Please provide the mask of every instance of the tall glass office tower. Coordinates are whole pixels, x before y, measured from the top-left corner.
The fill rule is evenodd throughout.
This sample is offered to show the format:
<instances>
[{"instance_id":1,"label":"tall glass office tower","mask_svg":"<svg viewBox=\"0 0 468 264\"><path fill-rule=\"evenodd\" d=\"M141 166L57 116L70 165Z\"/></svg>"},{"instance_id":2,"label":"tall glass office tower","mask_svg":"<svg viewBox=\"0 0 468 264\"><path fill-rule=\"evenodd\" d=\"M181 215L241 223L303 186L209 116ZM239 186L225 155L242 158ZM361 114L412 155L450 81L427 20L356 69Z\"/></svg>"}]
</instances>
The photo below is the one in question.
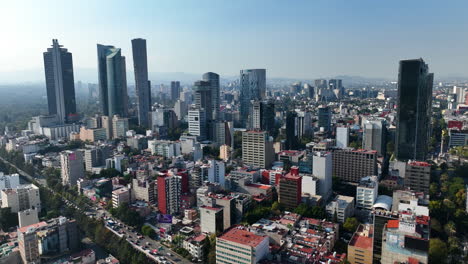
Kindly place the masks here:
<instances>
[{"instance_id":1,"label":"tall glass office tower","mask_svg":"<svg viewBox=\"0 0 468 264\"><path fill-rule=\"evenodd\" d=\"M52 48L48 48L43 54L48 103L48 110L50 115L57 115L59 121L63 123L73 121L76 114L75 90L74 83L73 66L72 53L69 52L59 44L57 39L53 39Z\"/></svg>"},{"instance_id":2,"label":"tall glass office tower","mask_svg":"<svg viewBox=\"0 0 468 264\"><path fill-rule=\"evenodd\" d=\"M149 115L151 104L151 90L150 83L148 79L147 54L146 41L145 39L138 38L132 40L132 45L133 59L135 79L135 83L137 98L138 117L139 125L145 127L149 127Z\"/></svg>"},{"instance_id":3,"label":"tall glass office tower","mask_svg":"<svg viewBox=\"0 0 468 264\"><path fill-rule=\"evenodd\" d=\"M212 107L211 111L212 117L209 118L216 121L219 117L220 94L220 86L219 75L215 73L211 72L206 72L208 73L203 74L202 79L210 83L211 97L211 107Z\"/></svg>"},{"instance_id":4,"label":"tall glass office tower","mask_svg":"<svg viewBox=\"0 0 468 264\"><path fill-rule=\"evenodd\" d=\"M427 153L427 149L430 136L431 127L433 74L429 72L429 66L421 59L414 59L412 60L404 60L400 61L399 69L398 84L397 125L395 156L398 160L425 160Z\"/></svg>"},{"instance_id":5,"label":"tall glass office tower","mask_svg":"<svg viewBox=\"0 0 468 264\"><path fill-rule=\"evenodd\" d=\"M241 120L244 126L246 125L248 118L250 108L250 104L251 100L261 100L265 99L266 95L266 69L250 69L246 70L240 70L240 108Z\"/></svg>"},{"instance_id":6,"label":"tall glass office tower","mask_svg":"<svg viewBox=\"0 0 468 264\"><path fill-rule=\"evenodd\" d=\"M128 100L126 76L125 57L121 55L121 49L106 45L97 44L98 64L98 73L101 105L103 114L110 117L114 115L119 115L122 117L126 117L128 112Z\"/></svg>"}]
</instances>

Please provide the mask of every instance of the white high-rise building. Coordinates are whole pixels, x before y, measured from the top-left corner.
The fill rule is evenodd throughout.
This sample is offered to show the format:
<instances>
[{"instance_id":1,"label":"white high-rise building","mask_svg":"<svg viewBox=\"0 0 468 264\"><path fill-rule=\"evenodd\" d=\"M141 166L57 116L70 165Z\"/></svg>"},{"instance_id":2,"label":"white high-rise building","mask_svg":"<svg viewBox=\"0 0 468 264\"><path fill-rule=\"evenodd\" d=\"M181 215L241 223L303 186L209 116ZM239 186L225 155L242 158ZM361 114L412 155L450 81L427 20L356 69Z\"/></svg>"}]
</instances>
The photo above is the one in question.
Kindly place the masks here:
<instances>
[{"instance_id":1,"label":"white high-rise building","mask_svg":"<svg viewBox=\"0 0 468 264\"><path fill-rule=\"evenodd\" d=\"M372 210L372 206L373 206L377 198L378 194L378 180L377 176L369 176L362 178L357 187L356 198L356 207L360 209L363 209Z\"/></svg>"},{"instance_id":2,"label":"white high-rise building","mask_svg":"<svg viewBox=\"0 0 468 264\"><path fill-rule=\"evenodd\" d=\"M341 148L347 148L349 144L349 127L337 127L336 130L336 147Z\"/></svg>"},{"instance_id":3,"label":"white high-rise building","mask_svg":"<svg viewBox=\"0 0 468 264\"><path fill-rule=\"evenodd\" d=\"M68 150L60 153L61 171L62 185L67 185L76 186L78 179L85 177L84 167L84 163L83 152L79 150L74 151Z\"/></svg>"},{"instance_id":4,"label":"white high-rise building","mask_svg":"<svg viewBox=\"0 0 468 264\"><path fill-rule=\"evenodd\" d=\"M313 175L319 179L319 185L318 189L317 194L322 196L323 199L326 200L331 196L332 192L332 153L317 152L313 157Z\"/></svg>"},{"instance_id":5,"label":"white high-rise building","mask_svg":"<svg viewBox=\"0 0 468 264\"><path fill-rule=\"evenodd\" d=\"M4 175L1 171L0 174L0 190L3 189L12 189L17 188L20 184L19 174Z\"/></svg>"},{"instance_id":6,"label":"white high-rise building","mask_svg":"<svg viewBox=\"0 0 468 264\"><path fill-rule=\"evenodd\" d=\"M187 104L183 101L179 99L175 102L174 107L174 111L176 115L178 120L183 120L187 115Z\"/></svg>"},{"instance_id":7,"label":"white high-rise building","mask_svg":"<svg viewBox=\"0 0 468 264\"><path fill-rule=\"evenodd\" d=\"M35 208L31 209L29 209L22 211L18 212L18 216L19 226L21 228L25 226L33 225L34 224L39 223L38 212L39 211Z\"/></svg>"},{"instance_id":8,"label":"white high-rise building","mask_svg":"<svg viewBox=\"0 0 468 264\"><path fill-rule=\"evenodd\" d=\"M12 213L17 213L24 210L35 208L39 211L41 210L41 204L39 192L39 188L31 183L26 185L21 185L17 187L19 188L13 189L5 189L1 190L0 195L2 201L1 206L3 208L10 207Z\"/></svg>"},{"instance_id":9,"label":"white high-rise building","mask_svg":"<svg viewBox=\"0 0 468 264\"><path fill-rule=\"evenodd\" d=\"M363 127L363 149L370 150L376 150L378 154L382 156L385 152L386 142L385 133L386 129L385 124L385 119L381 118L376 118L372 119L368 119L364 122Z\"/></svg>"},{"instance_id":10,"label":"white high-rise building","mask_svg":"<svg viewBox=\"0 0 468 264\"><path fill-rule=\"evenodd\" d=\"M149 140L148 142L148 146L151 151L152 155L158 155L163 156L167 158L170 158L181 155L181 145L180 143L175 141L155 140Z\"/></svg>"},{"instance_id":11,"label":"white high-rise building","mask_svg":"<svg viewBox=\"0 0 468 264\"><path fill-rule=\"evenodd\" d=\"M225 164L223 161L211 160L209 161L210 167L208 173L208 181L214 183L219 183L221 186L225 186Z\"/></svg>"},{"instance_id":12,"label":"white high-rise building","mask_svg":"<svg viewBox=\"0 0 468 264\"><path fill-rule=\"evenodd\" d=\"M205 110L198 108L192 108L192 109L188 111L188 125L189 133L192 135L197 136L198 140L205 140L207 136L207 126L206 128L207 123Z\"/></svg>"}]
</instances>

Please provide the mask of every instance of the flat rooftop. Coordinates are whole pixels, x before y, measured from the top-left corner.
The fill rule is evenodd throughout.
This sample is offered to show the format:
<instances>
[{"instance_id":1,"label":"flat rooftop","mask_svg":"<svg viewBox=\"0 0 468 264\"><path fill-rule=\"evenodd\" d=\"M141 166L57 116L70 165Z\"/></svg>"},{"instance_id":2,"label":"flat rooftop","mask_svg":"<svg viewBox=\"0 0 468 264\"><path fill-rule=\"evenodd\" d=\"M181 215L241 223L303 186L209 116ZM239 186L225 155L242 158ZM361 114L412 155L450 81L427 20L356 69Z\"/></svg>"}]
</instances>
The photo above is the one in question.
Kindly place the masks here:
<instances>
[{"instance_id":1,"label":"flat rooftop","mask_svg":"<svg viewBox=\"0 0 468 264\"><path fill-rule=\"evenodd\" d=\"M260 236L253 233L247 230L246 230L241 226L236 226L225 233L218 238L221 239L229 241L247 246L254 247L258 246L265 238L265 236Z\"/></svg>"}]
</instances>

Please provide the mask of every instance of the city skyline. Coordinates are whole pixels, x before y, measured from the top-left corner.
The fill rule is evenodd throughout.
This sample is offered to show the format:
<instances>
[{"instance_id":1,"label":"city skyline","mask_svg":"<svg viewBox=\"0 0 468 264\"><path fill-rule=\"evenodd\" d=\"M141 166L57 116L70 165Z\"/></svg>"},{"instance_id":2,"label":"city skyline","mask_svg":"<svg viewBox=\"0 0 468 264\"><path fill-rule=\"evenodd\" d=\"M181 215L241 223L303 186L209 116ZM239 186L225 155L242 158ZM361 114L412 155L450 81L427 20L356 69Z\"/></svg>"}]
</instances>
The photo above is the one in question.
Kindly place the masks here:
<instances>
[{"instance_id":1,"label":"city skyline","mask_svg":"<svg viewBox=\"0 0 468 264\"><path fill-rule=\"evenodd\" d=\"M3 24L16 23L15 30L8 28L3 35L6 39L15 40L1 43L0 48L11 51L1 56L4 62L0 68L0 82L11 82L5 73L40 69L41 63L39 50L56 38L74 52L76 75L80 77L79 69L97 69L94 51L95 43L111 43L122 48L129 61L133 61L131 54L131 38L144 38L148 40L148 72L176 72L197 74L212 71L224 76L237 76L240 69L267 68L269 78L316 78L343 75L396 79L397 74L396 65L399 60L424 58L440 76L465 76L462 70L468 54L462 47L467 46L468 39L453 33L466 26L467 22L462 19L462 10L466 10L467 3L451 2L452 6L444 6L435 1L425 1L423 6L416 1L402 5L395 3L375 3L368 1L358 4L332 2L326 4L301 2L293 6L275 2L255 1L245 10L243 3L219 4L214 1L158 3L145 2L135 7L128 3L118 3L112 6L114 11L101 17L97 11L107 6L106 2L90 2L86 5L65 4L48 1L56 16L52 19L36 13L37 4L33 2L28 5L5 4L6 15L0 19ZM34 75L29 75L16 82L41 81ZM431 28L431 34L421 34L419 27ZM432 14L450 14L434 20ZM127 72L131 69L132 63L127 63ZM127 15L138 12L138 16ZM73 14L68 14L70 9L74 10Z\"/></svg>"}]
</instances>

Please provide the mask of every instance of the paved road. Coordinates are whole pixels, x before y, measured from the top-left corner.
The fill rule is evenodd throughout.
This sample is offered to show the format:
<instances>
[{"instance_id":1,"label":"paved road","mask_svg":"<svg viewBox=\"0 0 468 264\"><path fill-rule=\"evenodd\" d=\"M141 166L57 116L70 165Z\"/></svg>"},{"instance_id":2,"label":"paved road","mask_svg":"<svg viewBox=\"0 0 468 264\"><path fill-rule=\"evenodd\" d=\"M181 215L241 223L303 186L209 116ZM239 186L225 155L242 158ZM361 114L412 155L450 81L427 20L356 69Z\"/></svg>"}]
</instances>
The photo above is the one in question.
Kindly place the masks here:
<instances>
[{"instance_id":1,"label":"paved road","mask_svg":"<svg viewBox=\"0 0 468 264\"><path fill-rule=\"evenodd\" d=\"M67 205L73 207L78 210L85 213L89 218L93 217L97 219L101 219L105 217L112 220L122 226L119 230L123 233L119 236L125 236L127 240L133 247L142 252L158 263L175 263L187 264L191 262L185 259L170 249L159 243L159 242L144 236L138 241L138 244L134 243L137 241L137 233L130 230L130 228L113 217L98 204L94 207L90 207L84 210L73 202L61 196ZM42 186L46 188L51 192L55 193L55 191L47 186L46 180L40 175L34 175L37 177L32 177L31 175L20 169L0 156L0 160L14 167L18 172L18 173L26 178L30 181L36 181ZM154 255L150 253L153 249L158 249L160 255ZM151 244L147 246L147 242Z\"/></svg>"}]
</instances>

